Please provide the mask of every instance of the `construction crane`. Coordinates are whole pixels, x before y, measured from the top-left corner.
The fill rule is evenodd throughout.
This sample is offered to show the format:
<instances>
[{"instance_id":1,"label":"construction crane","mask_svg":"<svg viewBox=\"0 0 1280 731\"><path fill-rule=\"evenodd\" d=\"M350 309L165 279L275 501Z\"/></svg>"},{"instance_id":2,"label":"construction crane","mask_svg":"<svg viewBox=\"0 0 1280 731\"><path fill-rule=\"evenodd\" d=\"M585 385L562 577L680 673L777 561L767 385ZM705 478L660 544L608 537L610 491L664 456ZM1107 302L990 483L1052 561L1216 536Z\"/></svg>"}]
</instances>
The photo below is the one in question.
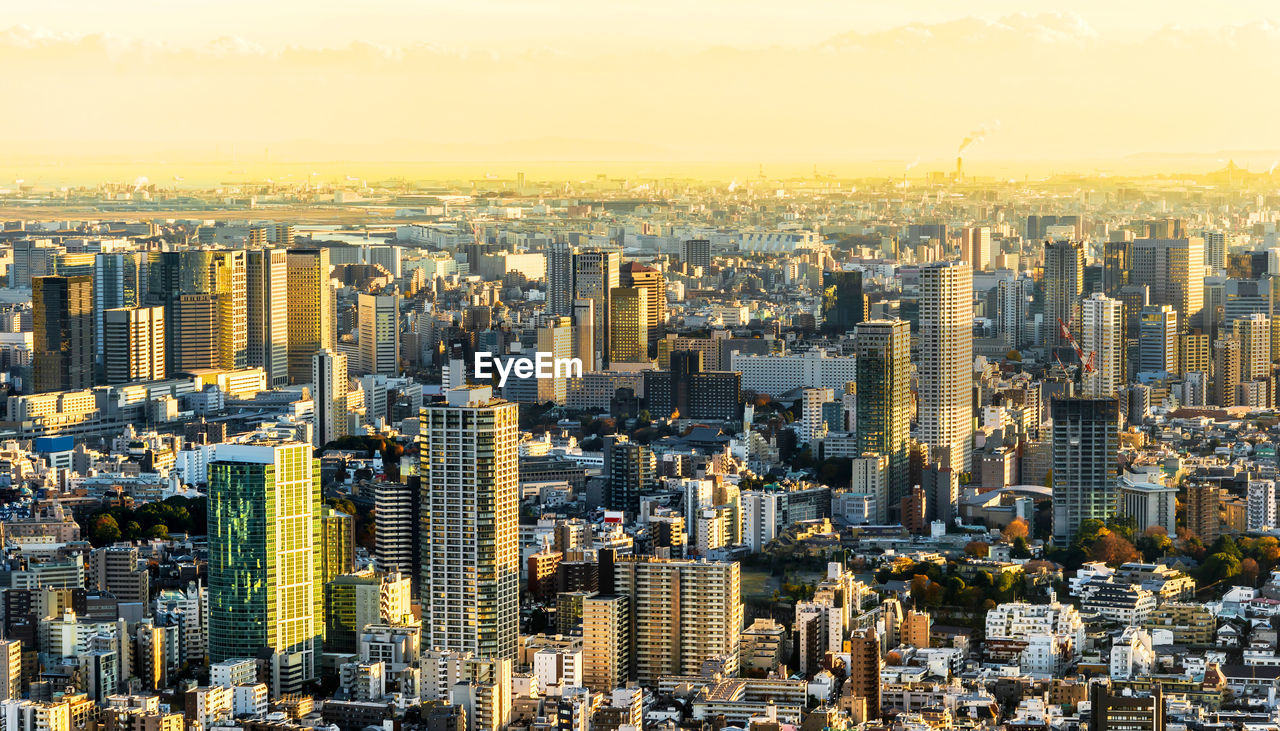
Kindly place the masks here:
<instances>
[{"instance_id":1,"label":"construction crane","mask_svg":"<svg viewBox=\"0 0 1280 731\"><path fill-rule=\"evenodd\" d=\"M1063 320L1059 317L1058 322L1060 337L1068 342L1074 351L1080 364L1076 371L1076 381L1081 382L1085 374L1095 373L1094 360L1097 351L1090 351L1087 358ZM1059 364L1065 371L1066 367L1055 354Z\"/></svg>"}]
</instances>

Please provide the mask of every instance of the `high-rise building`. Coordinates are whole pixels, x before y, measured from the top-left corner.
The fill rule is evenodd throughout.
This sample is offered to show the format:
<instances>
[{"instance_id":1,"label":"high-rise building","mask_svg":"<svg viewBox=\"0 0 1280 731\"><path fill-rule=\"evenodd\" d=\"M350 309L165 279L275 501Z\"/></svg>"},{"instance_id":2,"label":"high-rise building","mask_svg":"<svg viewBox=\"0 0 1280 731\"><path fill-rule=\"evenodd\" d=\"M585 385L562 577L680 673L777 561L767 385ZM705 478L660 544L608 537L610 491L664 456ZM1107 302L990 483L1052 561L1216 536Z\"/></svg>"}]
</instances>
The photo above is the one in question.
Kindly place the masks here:
<instances>
[{"instance_id":1,"label":"high-rise building","mask_svg":"<svg viewBox=\"0 0 1280 731\"><path fill-rule=\"evenodd\" d=\"M849 641L851 665L846 683L853 698L866 700L866 719L871 720L880 718L881 713L880 704L880 677L881 657L879 637L873 628L868 628L864 631L853 635Z\"/></svg>"},{"instance_id":2,"label":"high-rise building","mask_svg":"<svg viewBox=\"0 0 1280 731\"><path fill-rule=\"evenodd\" d=\"M119 384L134 381L160 380L166 378L166 365L164 308L158 306L110 309L103 314L103 336L101 349L103 360L104 383Z\"/></svg>"},{"instance_id":3,"label":"high-rise building","mask_svg":"<svg viewBox=\"0 0 1280 731\"><path fill-rule=\"evenodd\" d=\"M873 453L884 455L888 461L887 481L883 504L877 503L878 524L886 522L890 508L897 505L910 488L908 442L910 437L911 399L910 324L904 320L874 320L860 323L855 330L855 345L857 356L857 382L855 431L857 454Z\"/></svg>"},{"instance_id":4,"label":"high-rise building","mask_svg":"<svg viewBox=\"0 0 1280 731\"><path fill-rule=\"evenodd\" d=\"M270 684L275 694L301 691L304 685L318 677L318 645L322 630L319 555L320 467L307 443L223 444L217 445L208 475L209 609L209 661L259 657L264 649L271 651Z\"/></svg>"},{"instance_id":5,"label":"high-rise building","mask_svg":"<svg viewBox=\"0 0 1280 731\"><path fill-rule=\"evenodd\" d=\"M536 330L537 351L551 354L552 359L567 359L575 357L574 342L575 331L570 317L561 317L553 319ZM567 393L567 375L554 369L552 377L535 379L538 403L547 403L564 404Z\"/></svg>"},{"instance_id":6,"label":"high-rise building","mask_svg":"<svg viewBox=\"0 0 1280 731\"><path fill-rule=\"evenodd\" d=\"M1027 300L1022 281L1017 279L1000 280L997 286L997 336L1011 349L1020 348L1027 341L1026 328Z\"/></svg>"},{"instance_id":7,"label":"high-rise building","mask_svg":"<svg viewBox=\"0 0 1280 731\"><path fill-rule=\"evenodd\" d=\"M248 341L246 251L185 250L181 251L153 251L148 254L148 284L147 304L165 306L167 370L171 373L207 368L239 369L248 366Z\"/></svg>"},{"instance_id":8,"label":"high-rise building","mask_svg":"<svg viewBox=\"0 0 1280 731\"><path fill-rule=\"evenodd\" d=\"M1211 359L1210 338L1209 334L1193 333L1184 333L1179 336L1178 350L1179 364L1179 374L1184 377L1191 373L1201 373L1207 377L1211 372Z\"/></svg>"},{"instance_id":9,"label":"high-rise building","mask_svg":"<svg viewBox=\"0 0 1280 731\"><path fill-rule=\"evenodd\" d=\"M1166 305L1149 305L1140 311L1139 336L1139 355L1138 372L1176 374L1178 369L1178 356L1177 351L1179 327L1178 314L1173 307Z\"/></svg>"},{"instance_id":10,"label":"high-rise building","mask_svg":"<svg viewBox=\"0 0 1280 731\"><path fill-rule=\"evenodd\" d=\"M630 674L632 652L630 596L610 594L585 596L582 600L582 630L583 640L582 655L584 684L595 692L609 692L625 685Z\"/></svg>"},{"instance_id":11,"label":"high-rise building","mask_svg":"<svg viewBox=\"0 0 1280 731\"><path fill-rule=\"evenodd\" d=\"M1214 344L1214 357L1212 398L1215 405L1225 408L1236 406L1236 389L1242 381L1242 357L1240 340L1235 336L1218 339Z\"/></svg>"},{"instance_id":12,"label":"high-rise building","mask_svg":"<svg viewBox=\"0 0 1280 731\"><path fill-rule=\"evenodd\" d=\"M1095 398L1114 396L1125 383L1123 341L1122 305L1120 301L1106 297L1100 293L1095 293L1082 302L1082 322L1080 346L1085 353L1093 353L1094 371L1084 377L1084 395Z\"/></svg>"},{"instance_id":13,"label":"high-rise building","mask_svg":"<svg viewBox=\"0 0 1280 731\"><path fill-rule=\"evenodd\" d=\"M1151 304L1171 306L1177 311L1180 325L1189 328L1201 326L1204 292L1204 241L1198 237L1171 239L1138 239L1133 242L1130 257L1131 281L1149 285Z\"/></svg>"},{"instance_id":14,"label":"high-rise building","mask_svg":"<svg viewBox=\"0 0 1280 731\"><path fill-rule=\"evenodd\" d=\"M319 518L320 524L319 567L321 584L326 584L337 576L352 573L355 569L354 516L327 505L321 507Z\"/></svg>"},{"instance_id":15,"label":"high-rise building","mask_svg":"<svg viewBox=\"0 0 1280 731\"><path fill-rule=\"evenodd\" d=\"M273 387L288 385L289 347L289 303L287 253L284 249L251 249L246 251L246 280L247 366L260 367L266 371L268 384Z\"/></svg>"},{"instance_id":16,"label":"high-rise building","mask_svg":"<svg viewBox=\"0 0 1280 731\"><path fill-rule=\"evenodd\" d=\"M205 293L181 294L170 298L165 317L166 347L170 373L188 372L219 367L219 319L217 295Z\"/></svg>"},{"instance_id":17,"label":"high-rise building","mask_svg":"<svg viewBox=\"0 0 1280 731\"><path fill-rule=\"evenodd\" d=\"M311 377L312 359L317 351L333 347L335 343L334 318L334 297L329 281L329 250L322 248L315 249L295 248L287 252L288 331L289 378L292 383L306 383Z\"/></svg>"},{"instance_id":18,"label":"high-rise building","mask_svg":"<svg viewBox=\"0 0 1280 731\"><path fill-rule=\"evenodd\" d=\"M933 452L932 462L945 464L958 473L970 469L973 431L973 357L972 338L973 316L972 269L957 262L941 262L922 267L919 275L920 306L919 420L921 439Z\"/></svg>"},{"instance_id":19,"label":"high-rise building","mask_svg":"<svg viewBox=\"0 0 1280 731\"><path fill-rule=\"evenodd\" d=\"M95 328L95 342L104 343L105 339L103 317L107 310L121 308L133 308L143 304L147 284L145 274L146 254L141 252L96 253L94 266ZM97 365L101 367L102 353L99 347L97 357Z\"/></svg>"},{"instance_id":20,"label":"high-rise building","mask_svg":"<svg viewBox=\"0 0 1280 731\"><path fill-rule=\"evenodd\" d=\"M422 512L420 583L424 645L439 649L469 652L484 658L515 658L519 631L518 466L518 405L493 398L488 387L450 389L445 402L422 409L420 453L421 506Z\"/></svg>"},{"instance_id":21,"label":"high-rise building","mask_svg":"<svg viewBox=\"0 0 1280 731\"><path fill-rule=\"evenodd\" d=\"M409 577L396 573L376 573L370 569L336 576L325 583L325 628L324 649L326 653L354 654L358 652L358 635L368 626L374 624L398 624L411 617L411 591Z\"/></svg>"},{"instance_id":22,"label":"high-rise building","mask_svg":"<svg viewBox=\"0 0 1280 731\"><path fill-rule=\"evenodd\" d=\"M50 276L33 278L32 286L34 338L33 368L34 392L40 393L91 388L94 381L93 276Z\"/></svg>"},{"instance_id":23,"label":"high-rise building","mask_svg":"<svg viewBox=\"0 0 1280 731\"><path fill-rule=\"evenodd\" d=\"M312 356L312 378L315 424L314 437L316 446L321 447L348 434L348 384L347 355L323 348Z\"/></svg>"},{"instance_id":24,"label":"high-rise building","mask_svg":"<svg viewBox=\"0 0 1280 731\"><path fill-rule=\"evenodd\" d=\"M710 268L712 260L710 239L693 239L681 241L680 261L689 266L703 267L704 272Z\"/></svg>"},{"instance_id":25,"label":"high-rise building","mask_svg":"<svg viewBox=\"0 0 1280 731\"><path fill-rule=\"evenodd\" d=\"M649 290L637 287L618 287L611 290L609 304L610 310L608 320L609 331L608 346L608 361L611 367L617 368L617 364L632 364L648 362Z\"/></svg>"},{"instance_id":26,"label":"high-rise building","mask_svg":"<svg viewBox=\"0 0 1280 731\"><path fill-rule=\"evenodd\" d=\"M22 696L22 641L15 639L0 640L0 701L19 700Z\"/></svg>"},{"instance_id":27,"label":"high-rise building","mask_svg":"<svg viewBox=\"0 0 1280 731\"><path fill-rule=\"evenodd\" d=\"M630 596L633 614L635 674L642 684L655 685L663 677L700 674L703 663L713 658L722 657L730 674L736 674L743 617L739 564L735 562L711 562L703 560L639 559L616 563L616 591Z\"/></svg>"},{"instance_id":28,"label":"high-rise building","mask_svg":"<svg viewBox=\"0 0 1280 731\"><path fill-rule=\"evenodd\" d=\"M625 288L638 288L647 292L646 302L647 347L650 354L656 354L656 342L662 338L667 318L666 281L662 272L657 269L633 262L622 265L620 272L620 285Z\"/></svg>"},{"instance_id":29,"label":"high-rise building","mask_svg":"<svg viewBox=\"0 0 1280 731\"><path fill-rule=\"evenodd\" d=\"M399 294L379 295L361 293L358 297L357 315L359 330L360 373L396 376L400 373L400 347L399 316L400 298Z\"/></svg>"},{"instance_id":30,"label":"high-rise building","mask_svg":"<svg viewBox=\"0 0 1280 731\"><path fill-rule=\"evenodd\" d=\"M866 300L863 290L863 271L823 271L822 314L822 328L824 332L834 334L847 332L866 319Z\"/></svg>"},{"instance_id":31,"label":"high-rise building","mask_svg":"<svg viewBox=\"0 0 1280 731\"><path fill-rule=\"evenodd\" d=\"M656 485L656 461L654 453L647 446L631 441L624 435L614 435L605 438L603 451L605 486L605 505L609 510L624 511L634 516L638 514L640 495L653 489Z\"/></svg>"},{"instance_id":32,"label":"high-rise building","mask_svg":"<svg viewBox=\"0 0 1280 731\"><path fill-rule=\"evenodd\" d=\"M1215 275L1225 272L1227 259L1227 242L1225 234L1220 231L1203 231L1202 236L1204 247L1205 264Z\"/></svg>"},{"instance_id":33,"label":"high-rise building","mask_svg":"<svg viewBox=\"0 0 1280 731\"><path fill-rule=\"evenodd\" d=\"M1048 241L1044 246L1044 313L1042 339L1047 347L1056 348L1069 345L1060 333L1059 320L1074 333L1078 333L1080 325L1080 299L1083 292L1084 260L1083 244L1078 241Z\"/></svg>"},{"instance_id":34,"label":"high-rise building","mask_svg":"<svg viewBox=\"0 0 1280 731\"><path fill-rule=\"evenodd\" d=\"M419 491L414 484L384 481L375 481L374 486L374 500L377 507L377 519L373 557L376 567L383 572L399 572L417 581L417 541L419 522Z\"/></svg>"},{"instance_id":35,"label":"high-rise building","mask_svg":"<svg viewBox=\"0 0 1280 731\"><path fill-rule=\"evenodd\" d=\"M150 601L149 586L149 573L145 565L139 566L139 552L137 547L129 545L107 546L95 549L90 554L89 573L85 581L89 588L102 592L109 592L120 602L139 603L145 610Z\"/></svg>"},{"instance_id":36,"label":"high-rise building","mask_svg":"<svg viewBox=\"0 0 1280 731\"><path fill-rule=\"evenodd\" d=\"M969 265L976 271L981 271L989 268L991 260L992 248L991 228L986 226L979 227L966 227L961 230L960 248L961 260Z\"/></svg>"},{"instance_id":37,"label":"high-rise building","mask_svg":"<svg viewBox=\"0 0 1280 731\"><path fill-rule=\"evenodd\" d=\"M554 316L569 316L573 314L573 304L575 296L574 279L574 255L578 252L575 248L564 242L556 242L549 245L545 253L546 263L547 291L546 312Z\"/></svg>"},{"instance_id":38,"label":"high-rise building","mask_svg":"<svg viewBox=\"0 0 1280 731\"><path fill-rule=\"evenodd\" d=\"M1271 374L1271 322L1267 315L1256 313L1233 322L1233 333L1240 343L1240 380L1245 381L1269 378Z\"/></svg>"},{"instance_id":39,"label":"high-rise building","mask_svg":"<svg viewBox=\"0 0 1280 731\"><path fill-rule=\"evenodd\" d=\"M1066 545L1073 541L1082 522L1092 518L1106 523L1118 511L1117 462L1119 431L1119 407L1115 398L1059 398L1053 400L1050 408L1052 420L1053 532L1055 544Z\"/></svg>"},{"instance_id":40,"label":"high-rise building","mask_svg":"<svg viewBox=\"0 0 1280 731\"><path fill-rule=\"evenodd\" d=\"M1206 546L1212 546L1220 535L1220 498L1221 488L1215 485L1206 483L1192 483L1186 487L1186 528Z\"/></svg>"},{"instance_id":41,"label":"high-rise building","mask_svg":"<svg viewBox=\"0 0 1280 731\"><path fill-rule=\"evenodd\" d=\"M575 299L587 299L593 302L594 319L592 329L594 336L593 346L594 352L600 354L600 358L593 358L594 362L599 363L602 358L608 358L609 352L606 342L609 331L608 318L611 310L610 295L620 284L621 253L617 251L595 250L574 254L574 267Z\"/></svg>"},{"instance_id":42,"label":"high-rise building","mask_svg":"<svg viewBox=\"0 0 1280 731\"><path fill-rule=\"evenodd\" d=\"M1132 242L1127 240L1104 242L1104 266L1103 283L1104 293L1111 297L1116 297L1121 288L1130 283L1129 259Z\"/></svg>"},{"instance_id":43,"label":"high-rise building","mask_svg":"<svg viewBox=\"0 0 1280 731\"><path fill-rule=\"evenodd\" d=\"M590 373L597 369L599 362L596 356L595 325L595 302L590 298L573 299L574 356L580 359L582 363L583 373Z\"/></svg>"}]
</instances>

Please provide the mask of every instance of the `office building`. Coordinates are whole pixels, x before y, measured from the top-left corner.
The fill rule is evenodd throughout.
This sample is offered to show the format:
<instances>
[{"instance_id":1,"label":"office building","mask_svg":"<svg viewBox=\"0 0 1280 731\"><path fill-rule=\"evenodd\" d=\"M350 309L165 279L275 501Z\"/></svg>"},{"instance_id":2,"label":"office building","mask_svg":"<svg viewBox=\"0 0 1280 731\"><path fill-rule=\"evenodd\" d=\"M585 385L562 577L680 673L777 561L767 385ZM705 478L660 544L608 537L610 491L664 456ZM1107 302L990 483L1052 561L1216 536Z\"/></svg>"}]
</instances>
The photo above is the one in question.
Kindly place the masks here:
<instances>
[{"instance_id":1,"label":"office building","mask_svg":"<svg viewBox=\"0 0 1280 731\"><path fill-rule=\"evenodd\" d=\"M50 276L33 278L32 283L34 342L33 365L33 391L39 393L90 388L94 384L93 276Z\"/></svg>"},{"instance_id":2,"label":"office building","mask_svg":"<svg viewBox=\"0 0 1280 731\"><path fill-rule=\"evenodd\" d=\"M122 308L134 308L143 304L146 293L146 254L141 252L96 253L94 263L94 336L97 343L105 343L104 316L107 310ZM97 359L98 368L102 366L102 351L98 348Z\"/></svg>"},{"instance_id":3,"label":"office building","mask_svg":"<svg viewBox=\"0 0 1280 731\"><path fill-rule=\"evenodd\" d=\"M863 275L862 271L823 271L822 312L822 331L831 334L838 334L847 332L866 319L866 298L863 292Z\"/></svg>"},{"instance_id":4,"label":"office building","mask_svg":"<svg viewBox=\"0 0 1280 731\"><path fill-rule=\"evenodd\" d=\"M1189 328L1201 326L1204 292L1204 242L1198 237L1171 239L1138 239L1133 242L1130 255L1131 281L1146 284L1150 289L1151 304L1168 305L1178 313L1179 323Z\"/></svg>"},{"instance_id":5,"label":"office building","mask_svg":"<svg viewBox=\"0 0 1280 731\"><path fill-rule=\"evenodd\" d=\"M880 639L873 628L868 628L863 631L855 634L848 639L851 665L846 683L849 693L856 699L864 699L866 706L866 718L871 721L881 717L880 673L881 665Z\"/></svg>"},{"instance_id":6,"label":"office building","mask_svg":"<svg viewBox=\"0 0 1280 731\"><path fill-rule=\"evenodd\" d=\"M347 355L323 348L312 356L312 381L315 421L314 439L317 447L328 444L348 434L348 384Z\"/></svg>"},{"instance_id":7,"label":"office building","mask_svg":"<svg viewBox=\"0 0 1280 731\"><path fill-rule=\"evenodd\" d=\"M167 370L171 373L209 368L242 369L248 367L247 260L245 251L186 250L182 251L153 251L148 254L148 285L147 304L165 307Z\"/></svg>"},{"instance_id":8,"label":"office building","mask_svg":"<svg viewBox=\"0 0 1280 731\"><path fill-rule=\"evenodd\" d=\"M666 281L662 272L656 268L645 266L635 262L631 262L620 266L620 283L622 288L636 288L646 291L646 318L647 348L649 354L655 354L657 341L662 338L667 318L667 308Z\"/></svg>"},{"instance_id":9,"label":"office building","mask_svg":"<svg viewBox=\"0 0 1280 731\"><path fill-rule=\"evenodd\" d=\"M648 354L649 300L650 290L636 287L617 287L611 291L609 301L610 310L608 320L609 331L608 344L608 362L611 368L617 369L623 364L643 364L649 362Z\"/></svg>"},{"instance_id":10,"label":"office building","mask_svg":"<svg viewBox=\"0 0 1280 731\"><path fill-rule=\"evenodd\" d=\"M379 295L361 293L358 297L357 318L358 322L360 363L358 373L392 376L398 376L400 372L400 347L399 318L400 298L399 294Z\"/></svg>"},{"instance_id":11,"label":"office building","mask_svg":"<svg viewBox=\"0 0 1280 731\"><path fill-rule=\"evenodd\" d=\"M1138 372L1176 374L1178 370L1178 356L1177 351L1179 327L1178 314L1174 308L1168 305L1148 305L1141 310L1139 328L1139 355Z\"/></svg>"},{"instance_id":12,"label":"office building","mask_svg":"<svg viewBox=\"0 0 1280 731\"><path fill-rule=\"evenodd\" d=\"M519 631L518 468L518 405L491 397L491 390L483 386L448 390L446 401L421 410L420 465L422 523L420 600L422 605L423 645L439 649L470 652L481 658L515 658Z\"/></svg>"},{"instance_id":13,"label":"office building","mask_svg":"<svg viewBox=\"0 0 1280 731\"><path fill-rule=\"evenodd\" d=\"M248 367L261 367L266 372L268 384L273 387L288 386L289 346L289 304L287 251L278 249L250 249L246 251L246 317L247 335L246 342Z\"/></svg>"},{"instance_id":14,"label":"office building","mask_svg":"<svg viewBox=\"0 0 1280 731\"><path fill-rule=\"evenodd\" d=\"M1253 314L1237 320L1232 325L1234 337L1240 342L1240 381L1249 381L1269 378L1271 374L1271 345L1272 331L1270 318L1263 314Z\"/></svg>"},{"instance_id":15,"label":"office building","mask_svg":"<svg viewBox=\"0 0 1280 731\"><path fill-rule=\"evenodd\" d=\"M1080 345L1085 354L1093 353L1093 373L1085 375L1083 380L1084 396L1094 398L1115 396L1126 381L1124 367L1122 306L1120 301L1106 297L1100 293L1095 293L1082 302L1082 323Z\"/></svg>"},{"instance_id":16,"label":"office building","mask_svg":"<svg viewBox=\"0 0 1280 731\"><path fill-rule=\"evenodd\" d=\"M373 556L376 567L384 573L399 572L416 581L418 574L416 570L418 550L419 492L413 484L385 481L375 481L374 486L374 500L377 507L377 518Z\"/></svg>"},{"instance_id":17,"label":"office building","mask_svg":"<svg viewBox=\"0 0 1280 731\"><path fill-rule=\"evenodd\" d=\"M1225 408L1234 407L1237 402L1236 396L1238 387L1242 381L1242 350L1239 338L1233 336L1217 340L1214 344L1214 356L1212 400L1215 405Z\"/></svg>"},{"instance_id":18,"label":"office building","mask_svg":"<svg viewBox=\"0 0 1280 731\"><path fill-rule=\"evenodd\" d=\"M1206 546L1212 546L1217 540L1220 534L1220 504L1221 488L1215 485L1204 483L1192 483L1186 487L1186 497L1187 529Z\"/></svg>"},{"instance_id":19,"label":"office building","mask_svg":"<svg viewBox=\"0 0 1280 731\"><path fill-rule=\"evenodd\" d=\"M312 376L312 359L318 351L333 347L335 343L334 314L334 298L329 279L329 249L294 248L288 250L286 259L288 298L288 357L290 382L298 384L309 382Z\"/></svg>"},{"instance_id":20,"label":"office building","mask_svg":"<svg viewBox=\"0 0 1280 731\"><path fill-rule=\"evenodd\" d=\"M600 362L596 355L595 324L595 314L596 306L594 300L587 298L573 299L573 310L574 356L582 362L583 374L596 371L600 367Z\"/></svg>"},{"instance_id":21,"label":"office building","mask_svg":"<svg viewBox=\"0 0 1280 731\"><path fill-rule=\"evenodd\" d=\"M1043 280L1044 300L1042 340L1046 346L1052 349L1068 346L1060 331L1059 321L1065 324L1072 333L1078 333L1080 326L1080 299L1083 292L1084 258L1083 243L1073 240L1046 242L1044 246L1044 275Z\"/></svg>"},{"instance_id":22,"label":"office building","mask_svg":"<svg viewBox=\"0 0 1280 731\"><path fill-rule=\"evenodd\" d=\"M593 321L593 351L599 354L601 358L593 358L593 362L598 363L609 355L606 343L609 330L608 318L611 311L610 297L613 290L620 286L621 252L596 250L577 253L574 258L575 299L584 299L592 301Z\"/></svg>"},{"instance_id":23,"label":"office building","mask_svg":"<svg viewBox=\"0 0 1280 731\"><path fill-rule=\"evenodd\" d=\"M1132 242L1128 240L1119 240L1104 242L1104 257L1103 292L1110 297L1116 297L1122 287L1130 284L1130 273L1129 256Z\"/></svg>"},{"instance_id":24,"label":"office building","mask_svg":"<svg viewBox=\"0 0 1280 731\"><path fill-rule=\"evenodd\" d=\"M741 374L733 371L702 371L703 352L694 350L682 350L669 353L669 371L646 371L643 377L646 407L653 417L664 418L674 416L680 418L730 421L740 417L741 397Z\"/></svg>"},{"instance_id":25,"label":"office building","mask_svg":"<svg viewBox=\"0 0 1280 731\"><path fill-rule=\"evenodd\" d=\"M616 567L616 592L632 597L635 675L641 684L654 685L664 677L700 674L704 661L721 658L730 674L736 674L743 617L740 583L740 565L736 562L718 562L638 558L617 562Z\"/></svg>"},{"instance_id":26,"label":"office building","mask_svg":"<svg viewBox=\"0 0 1280 731\"><path fill-rule=\"evenodd\" d=\"M221 444L216 447L208 476L209 606L209 654L211 662L260 656L264 650L270 651L270 683L274 695L299 691L318 676L318 645L323 626L318 545L320 501L319 461L312 457L312 445L291 442L272 444Z\"/></svg>"},{"instance_id":27,"label":"office building","mask_svg":"<svg viewBox=\"0 0 1280 731\"><path fill-rule=\"evenodd\" d=\"M973 357L972 338L973 316L972 269L956 262L928 264L920 269L919 423L921 439L932 451L931 461L948 466L957 473L970 469L973 431Z\"/></svg>"},{"instance_id":28,"label":"office building","mask_svg":"<svg viewBox=\"0 0 1280 731\"><path fill-rule=\"evenodd\" d=\"M996 325L997 335L1009 349L1021 348L1029 339L1026 332L1027 299L1022 281L1017 279L1003 279L997 284L997 320Z\"/></svg>"},{"instance_id":29,"label":"office building","mask_svg":"<svg viewBox=\"0 0 1280 731\"><path fill-rule=\"evenodd\" d=\"M135 381L163 380L166 376L166 365L164 308L157 306L150 307L118 308L103 312L103 330L102 349L104 382L108 384L120 384Z\"/></svg>"},{"instance_id":30,"label":"office building","mask_svg":"<svg viewBox=\"0 0 1280 731\"><path fill-rule=\"evenodd\" d=\"M547 292L546 313L553 316L569 316L573 315L574 287L574 256L577 252L575 248L564 242L555 242L549 245L545 253L546 263Z\"/></svg>"},{"instance_id":31,"label":"office building","mask_svg":"<svg viewBox=\"0 0 1280 731\"><path fill-rule=\"evenodd\" d=\"M1053 535L1055 543L1064 546L1073 540L1081 523L1086 520L1095 519L1104 522L1116 514L1119 506L1117 484L1117 460L1119 432L1119 403L1113 398L1059 398L1053 400L1050 409L1052 421L1053 519Z\"/></svg>"},{"instance_id":32,"label":"office building","mask_svg":"<svg viewBox=\"0 0 1280 731\"><path fill-rule=\"evenodd\" d=\"M1149 695L1143 696L1113 693L1107 683L1094 683L1090 685L1089 698L1090 702L1089 721L1089 731L1165 731L1166 711L1161 683L1150 683Z\"/></svg>"}]
</instances>

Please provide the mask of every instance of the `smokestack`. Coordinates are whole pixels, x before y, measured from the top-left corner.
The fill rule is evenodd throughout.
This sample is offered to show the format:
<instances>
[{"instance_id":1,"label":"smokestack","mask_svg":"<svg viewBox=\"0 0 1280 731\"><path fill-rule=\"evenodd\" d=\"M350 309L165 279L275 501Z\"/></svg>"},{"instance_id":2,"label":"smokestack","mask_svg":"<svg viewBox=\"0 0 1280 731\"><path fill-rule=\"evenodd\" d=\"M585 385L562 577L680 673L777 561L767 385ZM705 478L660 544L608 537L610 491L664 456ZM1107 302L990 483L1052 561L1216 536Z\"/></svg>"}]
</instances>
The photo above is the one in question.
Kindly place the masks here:
<instances>
[{"instance_id":1,"label":"smokestack","mask_svg":"<svg viewBox=\"0 0 1280 731\"><path fill-rule=\"evenodd\" d=\"M956 161L956 170L955 177L958 181L963 179L963 165L961 156L957 156Z\"/></svg>"}]
</instances>

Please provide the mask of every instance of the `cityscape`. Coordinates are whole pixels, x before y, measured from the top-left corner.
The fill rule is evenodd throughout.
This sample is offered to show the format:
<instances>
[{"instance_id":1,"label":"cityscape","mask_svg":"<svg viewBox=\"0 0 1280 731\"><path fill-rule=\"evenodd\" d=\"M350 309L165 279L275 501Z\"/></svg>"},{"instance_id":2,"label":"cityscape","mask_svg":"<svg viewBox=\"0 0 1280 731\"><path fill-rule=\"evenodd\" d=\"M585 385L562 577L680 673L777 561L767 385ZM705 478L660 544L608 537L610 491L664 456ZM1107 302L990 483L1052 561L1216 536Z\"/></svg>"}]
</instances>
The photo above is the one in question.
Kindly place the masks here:
<instances>
[{"instance_id":1,"label":"cityscape","mask_svg":"<svg viewBox=\"0 0 1280 731\"><path fill-rule=\"evenodd\" d=\"M11 127L0 148L0 731L1280 731L1280 154L1269 97L1242 111L1195 95L1247 100L1274 80L1280 13L1251 1L1214 13L1173 2L1154 36L1149 3L1027 15L1013 1L887 5L708 0L603 9L582 0L556 0L538 11L511 0L463 6L372 0L361 17L325 4L166 8L125 0L112 12L74 0L16 8L0 50L15 72ZM1206 83L1179 55L1208 51ZM1059 54L1081 55L1065 84Z\"/></svg>"}]
</instances>

